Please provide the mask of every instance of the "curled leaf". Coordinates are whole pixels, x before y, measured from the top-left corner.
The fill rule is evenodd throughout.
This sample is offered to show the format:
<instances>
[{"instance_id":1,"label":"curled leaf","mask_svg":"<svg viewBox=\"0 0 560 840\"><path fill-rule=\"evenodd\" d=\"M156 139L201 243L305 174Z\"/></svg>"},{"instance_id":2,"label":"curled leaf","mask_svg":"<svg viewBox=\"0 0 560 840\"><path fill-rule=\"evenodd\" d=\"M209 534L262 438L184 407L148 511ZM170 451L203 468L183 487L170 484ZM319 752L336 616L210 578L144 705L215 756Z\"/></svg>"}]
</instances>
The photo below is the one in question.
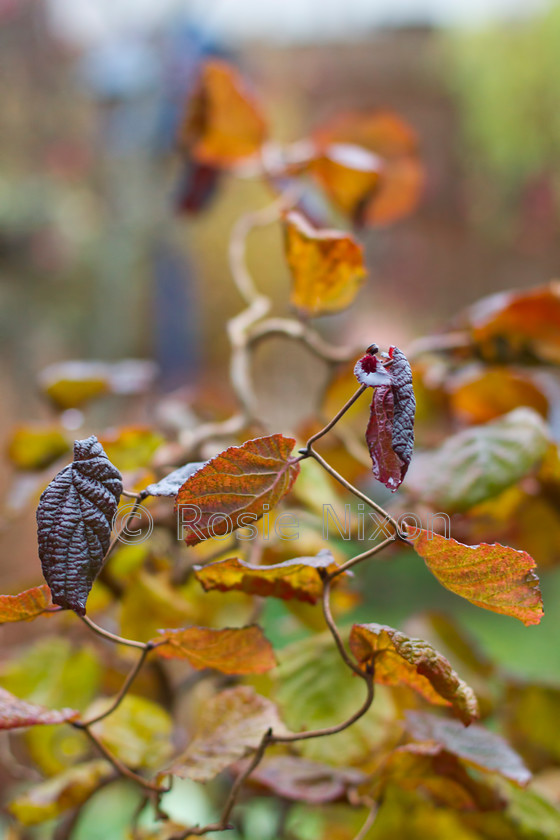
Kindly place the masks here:
<instances>
[{"instance_id":1,"label":"curled leaf","mask_svg":"<svg viewBox=\"0 0 560 840\"><path fill-rule=\"evenodd\" d=\"M43 585L26 590L16 595L0 595L0 624L31 620L42 614L52 606L51 592L47 584Z\"/></svg>"},{"instance_id":2,"label":"curled leaf","mask_svg":"<svg viewBox=\"0 0 560 840\"><path fill-rule=\"evenodd\" d=\"M544 613L538 577L533 570L536 566L535 561L526 552L497 544L465 545L451 538L421 530L415 537L410 537L416 551L424 560L430 570L443 586L480 607L519 619L526 625L539 624Z\"/></svg>"},{"instance_id":3,"label":"curled leaf","mask_svg":"<svg viewBox=\"0 0 560 840\"><path fill-rule=\"evenodd\" d=\"M0 688L0 730L8 730L38 725L60 724L69 721L76 720L79 716L79 711L65 708L58 710L53 710L19 699L5 689Z\"/></svg>"},{"instance_id":4,"label":"curled leaf","mask_svg":"<svg viewBox=\"0 0 560 840\"><path fill-rule=\"evenodd\" d=\"M321 572L329 573L336 569L337 565L330 551L322 549L316 557L302 557L272 565L253 565L239 558L230 558L203 566L194 566L195 575L206 591L216 590L225 591L237 590L260 596L270 596L286 600L295 599L314 604L321 596L323 586Z\"/></svg>"},{"instance_id":5,"label":"curled leaf","mask_svg":"<svg viewBox=\"0 0 560 840\"><path fill-rule=\"evenodd\" d=\"M209 461L186 480L176 496L176 508L186 544L195 545L203 540L229 533L238 528L248 526L277 504L289 491L299 472L299 463L290 456L296 440L277 434L248 441L241 446L232 446Z\"/></svg>"},{"instance_id":6,"label":"curled leaf","mask_svg":"<svg viewBox=\"0 0 560 840\"><path fill-rule=\"evenodd\" d=\"M361 223L365 207L380 185L383 169L383 161L376 155L357 145L346 143L330 143L323 147L320 153L310 164L310 170L335 205L344 212L350 215L357 224Z\"/></svg>"},{"instance_id":7,"label":"curled leaf","mask_svg":"<svg viewBox=\"0 0 560 840\"><path fill-rule=\"evenodd\" d=\"M207 462L191 462L175 470L157 482L149 485L141 492L141 496L145 498L149 496L160 497L175 497L183 484L199 469Z\"/></svg>"},{"instance_id":8,"label":"curled leaf","mask_svg":"<svg viewBox=\"0 0 560 840\"><path fill-rule=\"evenodd\" d=\"M374 344L375 352L369 352L357 362L354 371L356 377L361 384L374 388L370 417L366 433L366 439L373 464L373 472L376 478L392 491L398 489L405 476L412 457L414 442L414 421L416 404L412 382L412 372L406 356L397 347L391 346L388 360L383 362L375 356L377 349Z\"/></svg>"},{"instance_id":9,"label":"curled leaf","mask_svg":"<svg viewBox=\"0 0 560 840\"><path fill-rule=\"evenodd\" d=\"M351 235L332 230L315 230L300 213L292 212L285 217L285 247L287 261L292 273L293 281L291 301L297 308L310 315L316 315L340 311L351 304L367 273L363 261L363 249Z\"/></svg>"},{"instance_id":10,"label":"curled leaf","mask_svg":"<svg viewBox=\"0 0 560 840\"><path fill-rule=\"evenodd\" d=\"M199 782L206 782L259 746L263 735L271 728L275 734L286 734L287 730L280 719L275 705L268 699L259 695L250 686L238 686L226 690L215 696L207 703L199 725L188 748L167 772Z\"/></svg>"},{"instance_id":11,"label":"curled leaf","mask_svg":"<svg viewBox=\"0 0 560 840\"><path fill-rule=\"evenodd\" d=\"M464 724L468 725L479 716L478 704L474 692L453 670L448 660L435 650L428 642L410 637L390 627L373 623L353 626L350 637L350 647L358 662L362 665L373 664L375 681L387 685L405 684L417 691L431 703L449 705Z\"/></svg>"},{"instance_id":12,"label":"curled leaf","mask_svg":"<svg viewBox=\"0 0 560 840\"><path fill-rule=\"evenodd\" d=\"M42 494L37 511L39 553L45 578L51 589L53 603L75 611L81 615L85 614L86 601L92 585L101 568L109 544L112 524L122 490L122 480L119 472L110 462L95 436L74 443L74 461L55 476Z\"/></svg>"},{"instance_id":13,"label":"curled leaf","mask_svg":"<svg viewBox=\"0 0 560 840\"><path fill-rule=\"evenodd\" d=\"M222 60L211 60L204 64L179 134L179 142L182 148L190 153L198 162L219 167L226 167L257 153L266 138L267 127L259 106L240 73L236 68Z\"/></svg>"},{"instance_id":14,"label":"curled leaf","mask_svg":"<svg viewBox=\"0 0 560 840\"><path fill-rule=\"evenodd\" d=\"M183 629L161 630L159 636L152 640L157 646L157 653L165 659L185 659L196 669L212 668L226 674L261 674L277 666L272 646L259 626L254 624L246 627L217 629L202 627L191 627Z\"/></svg>"}]
</instances>

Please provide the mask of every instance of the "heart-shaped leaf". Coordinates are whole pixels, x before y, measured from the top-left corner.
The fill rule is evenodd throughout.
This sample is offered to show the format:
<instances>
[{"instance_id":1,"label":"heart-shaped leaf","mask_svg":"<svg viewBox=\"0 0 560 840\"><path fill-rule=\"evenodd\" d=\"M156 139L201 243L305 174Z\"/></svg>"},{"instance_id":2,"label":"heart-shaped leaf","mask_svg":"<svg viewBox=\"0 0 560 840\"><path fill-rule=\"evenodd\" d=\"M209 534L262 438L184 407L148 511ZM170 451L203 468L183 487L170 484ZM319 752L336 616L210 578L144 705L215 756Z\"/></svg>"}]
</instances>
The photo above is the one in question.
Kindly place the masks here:
<instances>
[{"instance_id":1,"label":"heart-shaped leaf","mask_svg":"<svg viewBox=\"0 0 560 840\"><path fill-rule=\"evenodd\" d=\"M51 589L53 602L83 615L91 586L100 570L109 545L112 523L122 490L122 480L119 472L110 462L95 436L74 443L74 461L57 474L42 494L37 511L39 553L45 578Z\"/></svg>"},{"instance_id":2,"label":"heart-shaped leaf","mask_svg":"<svg viewBox=\"0 0 560 840\"><path fill-rule=\"evenodd\" d=\"M194 545L205 539L220 536L238 528L248 526L277 504L290 490L299 472L299 463L290 456L296 440L277 434L248 441L241 446L232 446L209 461L184 483L177 494L176 508L186 544Z\"/></svg>"}]
</instances>

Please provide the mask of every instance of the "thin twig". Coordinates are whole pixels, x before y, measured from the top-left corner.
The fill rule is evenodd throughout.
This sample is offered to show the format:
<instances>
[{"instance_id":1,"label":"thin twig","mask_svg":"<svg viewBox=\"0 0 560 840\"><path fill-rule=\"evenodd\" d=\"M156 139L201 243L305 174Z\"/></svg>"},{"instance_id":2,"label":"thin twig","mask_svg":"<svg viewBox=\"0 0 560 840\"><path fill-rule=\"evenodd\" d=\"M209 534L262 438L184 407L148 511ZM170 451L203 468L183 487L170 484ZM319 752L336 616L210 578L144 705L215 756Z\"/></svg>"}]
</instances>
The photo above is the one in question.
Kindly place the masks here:
<instances>
[{"instance_id":1,"label":"thin twig","mask_svg":"<svg viewBox=\"0 0 560 840\"><path fill-rule=\"evenodd\" d=\"M318 432L308 439L305 449L310 453L314 443L325 435L333 428L349 409L359 398L369 386L361 385L348 401L346 402L333 418Z\"/></svg>"},{"instance_id":2,"label":"thin twig","mask_svg":"<svg viewBox=\"0 0 560 840\"><path fill-rule=\"evenodd\" d=\"M364 674L363 670L352 660L345 647L333 617L330 604L331 578L325 576L323 583L323 594L322 603L325 620L333 637L340 655L346 664L354 673L363 678Z\"/></svg>"},{"instance_id":3,"label":"thin twig","mask_svg":"<svg viewBox=\"0 0 560 840\"><path fill-rule=\"evenodd\" d=\"M145 644L140 656L126 678L120 690L112 703L107 710L90 720L84 722L84 726L90 726L102 720L112 714L118 707L124 699L134 680L140 671L149 653L153 650L156 645L152 641Z\"/></svg>"},{"instance_id":4,"label":"thin twig","mask_svg":"<svg viewBox=\"0 0 560 840\"><path fill-rule=\"evenodd\" d=\"M372 827L375 821L377 813L377 805L374 803L371 807L368 815L362 827L358 833L354 838L354 840L365 840L366 837L369 831Z\"/></svg>"},{"instance_id":5,"label":"thin twig","mask_svg":"<svg viewBox=\"0 0 560 840\"><path fill-rule=\"evenodd\" d=\"M98 635L114 643L121 644L126 646L144 650L146 646L146 643L127 639L104 629L95 624L88 616L84 615L85 616L80 616L81 620L94 632Z\"/></svg>"},{"instance_id":6,"label":"thin twig","mask_svg":"<svg viewBox=\"0 0 560 840\"><path fill-rule=\"evenodd\" d=\"M395 536L390 536L370 549L352 558L339 566L332 572L328 574L327 579L332 580L338 576L359 563L380 552L390 544L394 542L396 538Z\"/></svg>"}]
</instances>

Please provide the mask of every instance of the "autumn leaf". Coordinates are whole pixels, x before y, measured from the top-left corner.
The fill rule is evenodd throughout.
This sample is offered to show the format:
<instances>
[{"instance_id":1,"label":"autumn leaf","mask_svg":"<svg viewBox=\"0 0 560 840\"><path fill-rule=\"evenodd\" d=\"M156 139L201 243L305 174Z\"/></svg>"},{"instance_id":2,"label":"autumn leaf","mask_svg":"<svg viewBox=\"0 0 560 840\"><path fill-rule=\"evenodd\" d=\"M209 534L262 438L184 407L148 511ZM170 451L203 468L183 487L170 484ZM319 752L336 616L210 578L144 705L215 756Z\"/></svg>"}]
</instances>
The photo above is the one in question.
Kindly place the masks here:
<instances>
[{"instance_id":1,"label":"autumn leaf","mask_svg":"<svg viewBox=\"0 0 560 840\"><path fill-rule=\"evenodd\" d=\"M8 730L39 725L58 724L75 720L79 717L79 711L70 709L51 710L39 705L19 699L5 689L0 688L0 730Z\"/></svg>"},{"instance_id":2,"label":"autumn leaf","mask_svg":"<svg viewBox=\"0 0 560 840\"><path fill-rule=\"evenodd\" d=\"M472 424L481 424L495 419L521 406L527 406L546 418L549 410L549 400L530 376L501 366L472 370L468 370L450 380L447 385L450 408L454 415L461 423Z\"/></svg>"},{"instance_id":3,"label":"autumn leaf","mask_svg":"<svg viewBox=\"0 0 560 840\"><path fill-rule=\"evenodd\" d=\"M480 607L519 619L527 626L539 623L544 614L538 576L532 571L536 566L535 562L526 552L497 544L465 545L451 538L421 530L417 535L409 537L416 551L424 560L429 569L443 586Z\"/></svg>"},{"instance_id":4,"label":"autumn leaf","mask_svg":"<svg viewBox=\"0 0 560 840\"><path fill-rule=\"evenodd\" d=\"M182 485L176 497L176 509L180 517L186 545L195 545L202 540L222 535L257 520L268 510L276 505L289 491L299 472L299 464L290 456L296 440L278 434L247 441L241 446L232 446L209 461Z\"/></svg>"},{"instance_id":5,"label":"autumn leaf","mask_svg":"<svg viewBox=\"0 0 560 840\"><path fill-rule=\"evenodd\" d=\"M377 166L380 176L378 185L354 207L353 216L355 223L367 226L388 225L407 216L416 209L420 199L425 179L424 170L418 155L416 134L408 123L395 113L388 111L350 112L338 116L315 131L313 136L319 150L326 150L334 144L353 144L375 156L379 162Z\"/></svg>"},{"instance_id":6,"label":"autumn leaf","mask_svg":"<svg viewBox=\"0 0 560 840\"><path fill-rule=\"evenodd\" d=\"M366 774L355 768L342 768L292 755L269 755L264 758L250 776L250 783L272 792L283 799L318 804L339 800L344 798L348 790L356 787L367 780ZM240 763L240 770L245 766Z\"/></svg>"},{"instance_id":7,"label":"autumn leaf","mask_svg":"<svg viewBox=\"0 0 560 840\"><path fill-rule=\"evenodd\" d=\"M200 782L209 781L229 766L258 747L264 734L271 728L275 734L287 734L287 730L280 719L275 705L269 700L257 694L250 686L238 686L219 693L207 702L201 721L188 748L167 772L185 778Z\"/></svg>"},{"instance_id":8,"label":"autumn leaf","mask_svg":"<svg viewBox=\"0 0 560 840\"><path fill-rule=\"evenodd\" d=\"M142 490L140 495L143 499L149 496L160 497L175 497L181 487L186 481L189 478L203 466L207 463L205 462L195 462L189 463L175 470L157 482L149 485Z\"/></svg>"},{"instance_id":9,"label":"autumn leaf","mask_svg":"<svg viewBox=\"0 0 560 840\"><path fill-rule=\"evenodd\" d=\"M465 318L476 354L487 362L502 364L507 363L539 363L560 364L560 281L553 281L546 285L537 287L528 291L500 293L480 300L466 312Z\"/></svg>"},{"instance_id":10,"label":"autumn leaf","mask_svg":"<svg viewBox=\"0 0 560 840\"><path fill-rule=\"evenodd\" d=\"M391 346L388 359L384 362L376 357L377 346L372 344L372 349L355 364L354 373L360 384L374 388L370 417L366 432L366 439L372 460L374 476L392 491L398 489L406 474L412 455L414 443L414 419L416 406L412 381L412 372L406 356L397 347Z\"/></svg>"},{"instance_id":11,"label":"autumn leaf","mask_svg":"<svg viewBox=\"0 0 560 840\"><path fill-rule=\"evenodd\" d=\"M351 235L332 230L314 229L301 213L291 212L286 215L284 225L286 258L292 274L293 282L291 297L292 304L309 316L341 311L352 303L367 273L363 261L363 249Z\"/></svg>"},{"instance_id":12,"label":"autumn leaf","mask_svg":"<svg viewBox=\"0 0 560 840\"><path fill-rule=\"evenodd\" d=\"M183 629L161 630L159 636L152 640L156 647L157 654L167 659L185 659L196 669L212 668L226 674L260 674L274 668L276 664L273 648L258 625L254 624L246 627L217 629L202 627L190 627Z\"/></svg>"},{"instance_id":13,"label":"autumn leaf","mask_svg":"<svg viewBox=\"0 0 560 840\"><path fill-rule=\"evenodd\" d=\"M238 70L224 61L212 60L206 62L202 67L197 85L191 99L179 133L179 143L181 148L189 153L200 163L223 167L227 167L242 159L257 154L266 138L267 132L266 123L256 100Z\"/></svg>"},{"instance_id":14,"label":"autumn leaf","mask_svg":"<svg viewBox=\"0 0 560 840\"><path fill-rule=\"evenodd\" d=\"M424 742L435 742L451 753L459 757L468 764L484 772L496 772L520 785L526 784L532 776L520 757L503 738L479 725L473 725L466 729L456 721L425 713L409 711L406 714L408 732L415 741Z\"/></svg>"},{"instance_id":15,"label":"autumn leaf","mask_svg":"<svg viewBox=\"0 0 560 840\"><path fill-rule=\"evenodd\" d=\"M145 392L153 382L157 373L157 367L153 362L137 359L128 359L119 362L109 363L98 361L69 361L52 365L42 370L39 376L39 383L43 391L60 410L79 407L93 399L106 394L132 395Z\"/></svg>"},{"instance_id":16,"label":"autumn leaf","mask_svg":"<svg viewBox=\"0 0 560 840\"><path fill-rule=\"evenodd\" d=\"M430 453L422 453L414 459L413 466L407 479L407 488L435 507L449 513L466 511L478 504L497 495L523 478L543 460L550 443L548 431L543 419L532 409L521 407L498 419L483 425L470 428L448 438L440 448Z\"/></svg>"},{"instance_id":17,"label":"autumn leaf","mask_svg":"<svg viewBox=\"0 0 560 840\"><path fill-rule=\"evenodd\" d=\"M230 558L203 566L194 566L195 575L206 591L214 590L225 591L237 590L260 596L270 596L286 600L293 598L313 604L321 597L323 587L321 572L329 573L337 569L338 565L329 550L323 550L315 557L302 557L271 565L253 565L239 558Z\"/></svg>"},{"instance_id":18,"label":"autumn leaf","mask_svg":"<svg viewBox=\"0 0 560 840\"><path fill-rule=\"evenodd\" d=\"M383 170L383 163L378 156L359 146L348 143L330 143L322 147L318 155L310 162L309 170L335 205L349 216L358 224L362 221L365 206L379 186Z\"/></svg>"},{"instance_id":19,"label":"autumn leaf","mask_svg":"<svg viewBox=\"0 0 560 840\"><path fill-rule=\"evenodd\" d=\"M173 727L172 718L162 706L149 699L129 693L111 714L91 726L94 733L110 751L131 768L158 768L171 757L173 748L171 739ZM86 720L90 720L105 712L112 704L112 698L99 698L90 705L85 715Z\"/></svg>"},{"instance_id":20,"label":"autumn leaf","mask_svg":"<svg viewBox=\"0 0 560 840\"><path fill-rule=\"evenodd\" d=\"M85 614L86 601L93 582L100 570L109 545L113 519L122 490L122 480L119 472L110 462L95 436L74 443L74 461L57 474L42 494L37 511L39 553L45 578L51 589L53 603L75 611L80 615Z\"/></svg>"},{"instance_id":21,"label":"autumn leaf","mask_svg":"<svg viewBox=\"0 0 560 840\"><path fill-rule=\"evenodd\" d=\"M26 470L39 470L47 467L68 451L70 447L66 436L63 431L57 426L21 425L14 429L8 444L8 455L13 464L19 469Z\"/></svg>"},{"instance_id":22,"label":"autumn leaf","mask_svg":"<svg viewBox=\"0 0 560 840\"><path fill-rule=\"evenodd\" d=\"M101 782L111 777L115 772L109 762L102 760L96 760L76 765L56 776L31 787L11 801L7 806L7 810L24 826L35 825L53 819L68 810L84 803L99 787Z\"/></svg>"},{"instance_id":23,"label":"autumn leaf","mask_svg":"<svg viewBox=\"0 0 560 840\"><path fill-rule=\"evenodd\" d=\"M51 594L48 586L45 584L26 590L16 595L0 595L0 624L31 620L42 614L52 606Z\"/></svg>"},{"instance_id":24,"label":"autumn leaf","mask_svg":"<svg viewBox=\"0 0 560 840\"><path fill-rule=\"evenodd\" d=\"M130 471L149 466L154 454L164 441L163 436L146 426L125 426L104 435L99 440L110 461L121 471Z\"/></svg>"},{"instance_id":25,"label":"autumn leaf","mask_svg":"<svg viewBox=\"0 0 560 840\"><path fill-rule=\"evenodd\" d=\"M472 689L460 679L447 660L428 643L420 639L411 638L388 626L376 624L361 624L352 626L349 644L353 654L361 666L372 665L375 681L387 685L404 684L419 692L430 703L450 705L457 716L467 725L479 717L478 703Z\"/></svg>"}]
</instances>

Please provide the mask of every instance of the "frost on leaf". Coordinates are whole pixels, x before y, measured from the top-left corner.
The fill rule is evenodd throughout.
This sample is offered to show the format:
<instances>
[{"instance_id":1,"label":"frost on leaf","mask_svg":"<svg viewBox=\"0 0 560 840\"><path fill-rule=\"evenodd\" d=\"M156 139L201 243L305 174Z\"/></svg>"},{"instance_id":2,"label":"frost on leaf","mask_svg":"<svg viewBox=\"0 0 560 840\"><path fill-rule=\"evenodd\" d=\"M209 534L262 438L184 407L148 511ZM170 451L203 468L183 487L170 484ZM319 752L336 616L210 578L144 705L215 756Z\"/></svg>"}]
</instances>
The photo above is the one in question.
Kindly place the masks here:
<instances>
[{"instance_id":1,"label":"frost on leaf","mask_svg":"<svg viewBox=\"0 0 560 840\"><path fill-rule=\"evenodd\" d=\"M55 476L41 496L37 512L39 554L44 576L51 590L53 603L75 611L81 615L85 614L86 601L93 582L100 570L110 542L111 526L122 490L121 475L108 459L102 447L95 436L74 443L74 461Z\"/></svg>"},{"instance_id":2,"label":"frost on leaf","mask_svg":"<svg viewBox=\"0 0 560 840\"><path fill-rule=\"evenodd\" d=\"M375 356L377 349L374 344L375 352L369 352L356 363L354 372L360 384L374 388L370 417L366 433L366 439L372 460L374 476L394 492L403 481L412 457L414 442L414 419L416 406L412 382L412 372L406 356L397 347L391 346L389 353L389 359L385 362Z\"/></svg>"},{"instance_id":3,"label":"frost on leaf","mask_svg":"<svg viewBox=\"0 0 560 840\"><path fill-rule=\"evenodd\" d=\"M204 466L206 462L192 462L184 465L175 470L157 482L149 485L141 492L141 496L145 498L149 496L160 497L175 497L183 484L199 469Z\"/></svg>"}]
</instances>

